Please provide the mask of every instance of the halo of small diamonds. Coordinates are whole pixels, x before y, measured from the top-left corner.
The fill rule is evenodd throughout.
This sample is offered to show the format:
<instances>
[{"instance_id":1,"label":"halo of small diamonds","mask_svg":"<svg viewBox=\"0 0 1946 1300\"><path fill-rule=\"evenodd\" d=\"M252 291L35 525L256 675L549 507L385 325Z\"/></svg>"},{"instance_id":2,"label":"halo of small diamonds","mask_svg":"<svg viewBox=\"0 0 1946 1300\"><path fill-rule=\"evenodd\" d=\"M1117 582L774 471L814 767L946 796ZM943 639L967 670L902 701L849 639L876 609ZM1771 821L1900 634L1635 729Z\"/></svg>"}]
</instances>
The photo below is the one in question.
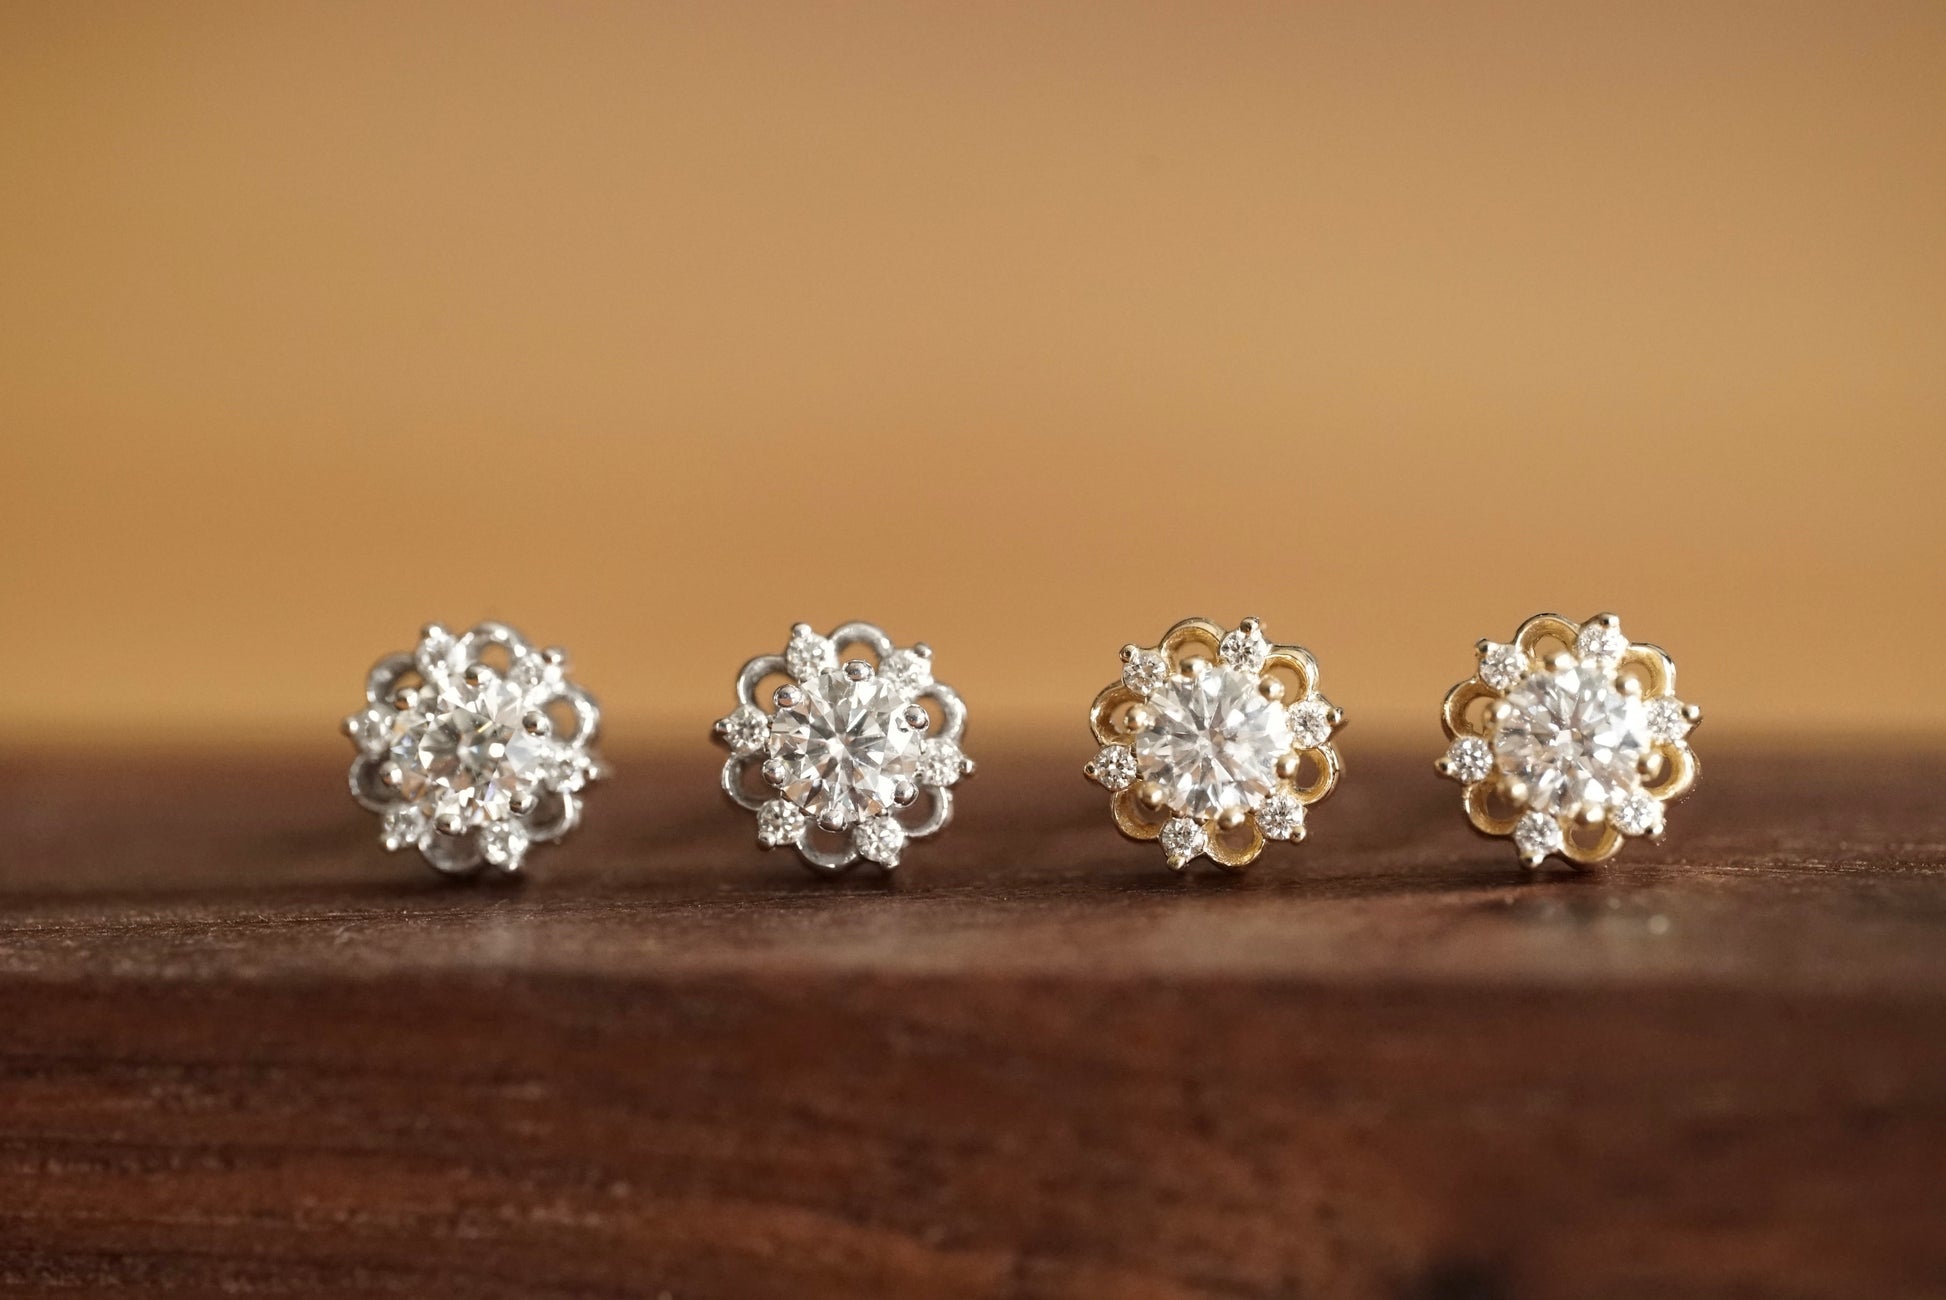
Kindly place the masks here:
<instances>
[{"instance_id":1,"label":"halo of small diamonds","mask_svg":"<svg viewBox=\"0 0 1946 1300\"><path fill-rule=\"evenodd\" d=\"M1130 644L1121 650L1122 676L1096 696L1089 719L1099 751L1082 771L1111 793L1111 811L1119 829L1132 839L1159 841L1169 868L1180 871L1202 855L1230 870L1245 869L1270 840L1294 842L1304 838L1306 807L1330 794L1341 767L1330 737L1343 722L1343 713L1317 692L1318 666L1308 650L1269 642L1254 617L1229 630L1201 618L1177 623L1153 649Z\"/></svg>"},{"instance_id":2,"label":"halo of small diamonds","mask_svg":"<svg viewBox=\"0 0 1946 1300\"><path fill-rule=\"evenodd\" d=\"M911 841L933 834L950 822L955 784L975 767L960 749L967 709L954 690L934 679L931 649L923 645L901 648L871 623L854 622L823 636L806 624L795 625L783 651L746 662L736 681L737 707L715 724L715 735L731 751L722 771L722 788L734 803L756 814L758 842L764 849L793 846L807 866L820 874L845 871L863 858L891 872ZM788 677L764 708L754 694L765 678ZM862 647L871 657L851 653Z\"/></svg>"},{"instance_id":3,"label":"halo of small diamonds","mask_svg":"<svg viewBox=\"0 0 1946 1300\"><path fill-rule=\"evenodd\" d=\"M390 852L415 847L436 870L467 876L488 865L507 875L520 872L531 845L559 840L580 821L583 789L604 771L592 748L600 720L594 700L568 679L564 651L534 648L516 630L490 621L456 636L437 624L426 627L414 652L386 656L367 674L365 709L346 718L343 729L358 751L349 773L350 792L360 804L381 816L380 840Z\"/></svg>"},{"instance_id":4,"label":"halo of small diamonds","mask_svg":"<svg viewBox=\"0 0 1946 1300\"><path fill-rule=\"evenodd\" d=\"M1523 864L1536 868L1551 854L1583 867L1612 857L1630 837L1661 835L1666 807L1693 788L1700 766L1686 739L1702 712L1675 696L1675 664L1659 647L1629 641L1614 614L1602 614L1579 624L1549 613L1524 622L1511 643L1479 642L1476 674L1449 692L1441 719L1451 745L1436 767L1465 787L1464 806L1470 822L1484 834L1510 837Z\"/></svg>"}]
</instances>

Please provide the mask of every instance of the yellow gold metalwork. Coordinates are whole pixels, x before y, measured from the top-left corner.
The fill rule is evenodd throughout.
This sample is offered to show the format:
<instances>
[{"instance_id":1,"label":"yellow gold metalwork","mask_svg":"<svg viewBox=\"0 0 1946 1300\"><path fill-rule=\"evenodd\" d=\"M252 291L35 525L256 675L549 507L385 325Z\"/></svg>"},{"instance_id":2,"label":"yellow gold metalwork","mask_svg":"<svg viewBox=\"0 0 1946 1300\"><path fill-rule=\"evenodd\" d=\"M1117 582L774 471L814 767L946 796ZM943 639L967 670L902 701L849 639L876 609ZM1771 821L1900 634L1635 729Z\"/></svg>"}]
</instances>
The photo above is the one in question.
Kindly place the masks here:
<instances>
[{"instance_id":1,"label":"yellow gold metalwork","mask_svg":"<svg viewBox=\"0 0 1946 1300\"><path fill-rule=\"evenodd\" d=\"M1465 750L1472 738L1493 744L1499 726L1491 710L1506 695L1482 680L1477 667L1474 675L1454 687L1442 701L1441 724L1453 746L1441 763L1441 773L1463 780L1462 772L1486 772L1465 785L1463 805L1469 824L1488 836L1513 836L1524 818L1544 815L1525 810L1526 791L1489 765L1483 769L1479 749ZM1668 709L1675 696L1676 667L1667 652L1648 643L1629 643L1616 659L1595 658L1620 686L1633 692L1639 684L1642 699ZM1665 806L1688 793L1696 783L1700 764L1685 739L1656 739L1642 764L1639 791ZM1577 624L1555 613L1532 616L1519 627L1512 642L1526 658L1529 672L1547 669L1554 656L1547 643L1558 643L1565 653L1583 662L1604 652L1598 648L1582 652L1579 639L1586 624ZM1642 822L1634 822L1626 834L1618 825L1620 804L1606 808L1607 819L1595 824L1558 819L1563 838L1558 853L1577 866L1590 866L1615 856L1631 833L1641 833ZM1700 724L1700 710L1676 703L1689 727ZM1608 630L1620 628L1613 616L1596 615ZM1482 642L1480 654L1497 653L1492 642ZM1650 823L1649 834L1659 833L1659 822Z\"/></svg>"},{"instance_id":2,"label":"yellow gold metalwork","mask_svg":"<svg viewBox=\"0 0 1946 1300\"><path fill-rule=\"evenodd\" d=\"M1111 809L1118 828L1125 835L1133 839L1145 841L1157 839L1161 833L1163 823L1143 808L1137 798L1137 787L1131 786L1113 794L1111 801Z\"/></svg>"},{"instance_id":3,"label":"yellow gold metalwork","mask_svg":"<svg viewBox=\"0 0 1946 1300\"><path fill-rule=\"evenodd\" d=\"M1329 795L1335 787L1341 773L1341 761L1333 747L1327 745L1295 752L1302 759L1309 759L1318 774L1309 785L1299 786L1293 778L1288 784L1289 791L1301 804L1308 805L1319 801Z\"/></svg>"},{"instance_id":4,"label":"yellow gold metalwork","mask_svg":"<svg viewBox=\"0 0 1946 1300\"><path fill-rule=\"evenodd\" d=\"M1444 703L1442 721L1449 740L1465 734L1487 738L1492 730L1485 719L1475 720L1468 713L1474 703L1481 700L1499 700L1503 695L1475 677L1459 684L1449 692Z\"/></svg>"},{"instance_id":5,"label":"yellow gold metalwork","mask_svg":"<svg viewBox=\"0 0 1946 1300\"><path fill-rule=\"evenodd\" d=\"M1241 847L1228 844L1225 840L1238 832L1209 832L1207 855L1219 865L1229 870L1240 872L1249 866L1260 854L1266 841L1261 829L1253 817L1238 829L1249 837Z\"/></svg>"},{"instance_id":6,"label":"yellow gold metalwork","mask_svg":"<svg viewBox=\"0 0 1946 1300\"><path fill-rule=\"evenodd\" d=\"M1280 759L1273 796L1286 796L1302 808L1329 796L1341 777L1342 763L1330 741L1316 747L1291 750ZM1302 646L1256 640L1264 655L1259 679L1280 684L1282 704L1329 705L1317 695L1319 672L1315 658ZM1225 831L1213 816L1199 823L1204 839L1202 852L1223 868L1239 872L1257 859L1269 838L1254 808L1240 826ZM1190 618L1171 626L1155 647L1173 672L1182 672L1185 661L1200 658L1215 663L1223 660L1226 630L1208 619ZM1158 840L1173 815L1165 808L1157 812L1144 808L1139 793L1154 775L1138 773L1137 778L1111 795L1110 808L1117 827L1127 837L1141 841ZM1144 703L1144 694L1118 681L1096 695L1089 712L1090 731L1098 746L1130 745L1131 736L1120 723L1129 710ZM1260 624L1246 619L1238 632L1260 639ZM1333 708L1328 715L1333 729L1342 723L1342 714ZM1307 783L1298 784L1308 759L1313 776ZM1264 693L1273 704L1280 701L1275 685ZM1290 838L1303 838L1301 820ZM1101 766L1090 764L1091 771L1099 777Z\"/></svg>"}]
</instances>

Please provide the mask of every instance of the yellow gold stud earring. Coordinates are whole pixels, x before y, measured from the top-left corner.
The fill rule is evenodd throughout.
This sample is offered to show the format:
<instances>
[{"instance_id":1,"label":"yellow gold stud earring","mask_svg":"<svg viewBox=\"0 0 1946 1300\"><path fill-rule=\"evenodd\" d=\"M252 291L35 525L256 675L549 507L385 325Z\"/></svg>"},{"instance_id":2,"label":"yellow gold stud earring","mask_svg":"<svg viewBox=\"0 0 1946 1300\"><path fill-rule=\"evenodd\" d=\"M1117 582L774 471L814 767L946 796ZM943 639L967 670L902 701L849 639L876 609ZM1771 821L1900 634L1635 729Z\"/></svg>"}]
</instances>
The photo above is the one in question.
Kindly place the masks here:
<instances>
[{"instance_id":1,"label":"yellow gold stud earring","mask_svg":"<svg viewBox=\"0 0 1946 1300\"><path fill-rule=\"evenodd\" d=\"M1701 710L1675 695L1675 664L1659 647L1628 641L1615 614L1600 614L1580 625L1552 613L1527 619L1510 643L1478 642L1476 673L1447 694L1442 721L1451 743L1436 770L1465 786L1463 804L1470 823L1485 835L1511 837L1522 864L1536 869L1552 854L1584 867L1611 858L1630 837L1662 835L1666 807L1693 788L1700 768L1687 736L1701 720Z\"/></svg>"},{"instance_id":2,"label":"yellow gold stud earring","mask_svg":"<svg viewBox=\"0 0 1946 1300\"><path fill-rule=\"evenodd\" d=\"M1178 622L1153 649L1130 644L1122 649L1122 678L1099 693L1090 711L1090 724L1100 752L1084 767L1084 774L1110 791L1115 824L1130 839L1159 841L1172 871L1203 855L1225 868L1239 872L1255 860L1268 840L1299 842L1306 835L1306 808L1331 793L1342 769L1331 739L1344 714L1318 693L1318 667L1311 653L1297 645L1269 643L1256 618L1246 618L1232 631L1200 618Z\"/></svg>"}]
</instances>

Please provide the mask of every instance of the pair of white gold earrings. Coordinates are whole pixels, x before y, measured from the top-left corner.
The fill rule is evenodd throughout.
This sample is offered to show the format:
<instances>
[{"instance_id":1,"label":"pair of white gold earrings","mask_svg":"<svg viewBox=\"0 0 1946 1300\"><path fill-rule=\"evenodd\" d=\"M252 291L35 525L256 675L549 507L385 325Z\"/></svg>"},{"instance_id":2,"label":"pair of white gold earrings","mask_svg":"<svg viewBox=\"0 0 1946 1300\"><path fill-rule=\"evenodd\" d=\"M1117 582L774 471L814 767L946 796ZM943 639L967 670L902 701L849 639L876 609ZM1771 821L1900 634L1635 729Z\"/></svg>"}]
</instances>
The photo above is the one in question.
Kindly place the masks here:
<instances>
[{"instance_id":1,"label":"pair of white gold earrings","mask_svg":"<svg viewBox=\"0 0 1946 1300\"><path fill-rule=\"evenodd\" d=\"M1451 743L1437 770L1463 784L1467 820L1485 835L1511 837L1522 863L1535 868L1552 854L1582 866L1606 860L1630 837L1661 835L1665 807L1694 786L1698 764L1686 738L1701 712L1674 695L1675 665L1660 648L1628 641L1613 614L1576 624L1553 614L1528 619L1510 643L1479 642L1475 674L1448 693L1441 719ZM1159 841L1169 867L1180 872L1199 856L1240 872L1272 841L1302 841L1309 807L1331 794L1343 770L1333 739L1345 716L1320 693L1318 663L1301 645L1270 643L1256 618L1228 630L1201 618L1175 624L1154 647L1123 646L1121 677L1097 695L1088 717L1099 750L1083 771L1110 792L1114 824L1131 839ZM485 623L460 636L429 626L415 652L382 658L367 679L365 708L344 723L358 751L349 775L353 798L380 815L387 849L417 848L440 872L519 871L530 845L558 840L579 821L584 788L604 772L594 749L600 711L568 677L562 651L536 650L505 624ZM736 677L737 707L714 726L728 752L721 785L732 802L753 813L763 848L792 847L814 872L840 873L863 859L893 870L909 842L941 831L953 816L953 787L974 768L960 748L968 711L957 693L936 679L927 646L900 647L875 625L849 622L826 637L799 623L781 653L751 659Z\"/></svg>"}]
</instances>

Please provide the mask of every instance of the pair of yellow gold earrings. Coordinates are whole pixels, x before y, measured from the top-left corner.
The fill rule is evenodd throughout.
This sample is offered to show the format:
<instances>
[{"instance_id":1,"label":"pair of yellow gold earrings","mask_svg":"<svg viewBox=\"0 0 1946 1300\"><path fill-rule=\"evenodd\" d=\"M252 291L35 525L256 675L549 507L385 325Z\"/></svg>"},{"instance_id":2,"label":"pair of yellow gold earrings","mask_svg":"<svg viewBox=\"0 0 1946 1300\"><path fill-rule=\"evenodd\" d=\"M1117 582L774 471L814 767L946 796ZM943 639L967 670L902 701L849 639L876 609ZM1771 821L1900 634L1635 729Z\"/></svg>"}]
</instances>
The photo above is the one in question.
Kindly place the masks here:
<instances>
[{"instance_id":1,"label":"pair of yellow gold earrings","mask_svg":"<svg viewBox=\"0 0 1946 1300\"><path fill-rule=\"evenodd\" d=\"M357 752L348 777L353 798L380 816L387 849L415 848L442 873L519 872L532 845L559 840L580 821L585 788L604 773L594 748L601 716L593 699L569 678L564 651L536 648L506 624L483 623L460 635L429 625L415 650L382 658L367 677L365 706L344 721ZM1664 806L1693 787L1698 767L1686 737L1701 715L1674 695L1674 663L1657 647L1629 642L1613 614L1578 623L1547 614L1526 621L1510 643L1479 642L1476 673L1449 693L1442 716L1451 744L1438 769L1463 785L1466 816L1484 834L1510 837L1524 863L1537 867L1552 853L1582 866L1611 857L1629 837L1661 834ZM1308 808L1330 794L1342 772L1333 737L1345 716L1320 693L1318 663L1301 645L1272 643L1254 617L1229 630L1201 618L1178 622L1154 647L1123 646L1120 678L1096 696L1088 718L1099 749L1084 773L1109 791L1114 822L1131 839L1158 841L1172 870L1201 858L1242 871L1273 841L1302 841ZM799 623L781 652L752 658L736 676L737 706L714 726L728 752L720 782L730 801L753 814L760 846L793 849L812 871L835 874L867 860L891 871L912 841L941 831L951 820L955 785L974 770L961 748L968 710L958 694L936 678L928 646L900 646L875 625L855 621L824 635Z\"/></svg>"},{"instance_id":2,"label":"pair of yellow gold earrings","mask_svg":"<svg viewBox=\"0 0 1946 1300\"><path fill-rule=\"evenodd\" d=\"M1629 837L1661 835L1664 806L1692 788L1699 769L1686 739L1701 710L1676 698L1674 663L1662 649L1629 641L1612 613L1579 624L1546 613L1524 622L1511 642L1479 641L1475 673L1448 693L1441 718L1451 744L1436 769L1464 786L1463 806L1473 827L1490 836L1510 837L1523 864L1536 868L1552 853L1583 866L1611 858ZM1201 855L1233 871L1248 867L1270 842L1304 839L1307 809L1332 793L1343 770L1332 738L1345 716L1320 693L1318 664L1302 646L1269 642L1256 618L1228 631L1202 618L1177 623L1155 647L1124 646L1122 679L1100 692L1090 710L1090 725L1100 750L1084 772L1109 790L1115 824L1131 839L1159 841L1169 867L1180 871Z\"/></svg>"}]
</instances>

